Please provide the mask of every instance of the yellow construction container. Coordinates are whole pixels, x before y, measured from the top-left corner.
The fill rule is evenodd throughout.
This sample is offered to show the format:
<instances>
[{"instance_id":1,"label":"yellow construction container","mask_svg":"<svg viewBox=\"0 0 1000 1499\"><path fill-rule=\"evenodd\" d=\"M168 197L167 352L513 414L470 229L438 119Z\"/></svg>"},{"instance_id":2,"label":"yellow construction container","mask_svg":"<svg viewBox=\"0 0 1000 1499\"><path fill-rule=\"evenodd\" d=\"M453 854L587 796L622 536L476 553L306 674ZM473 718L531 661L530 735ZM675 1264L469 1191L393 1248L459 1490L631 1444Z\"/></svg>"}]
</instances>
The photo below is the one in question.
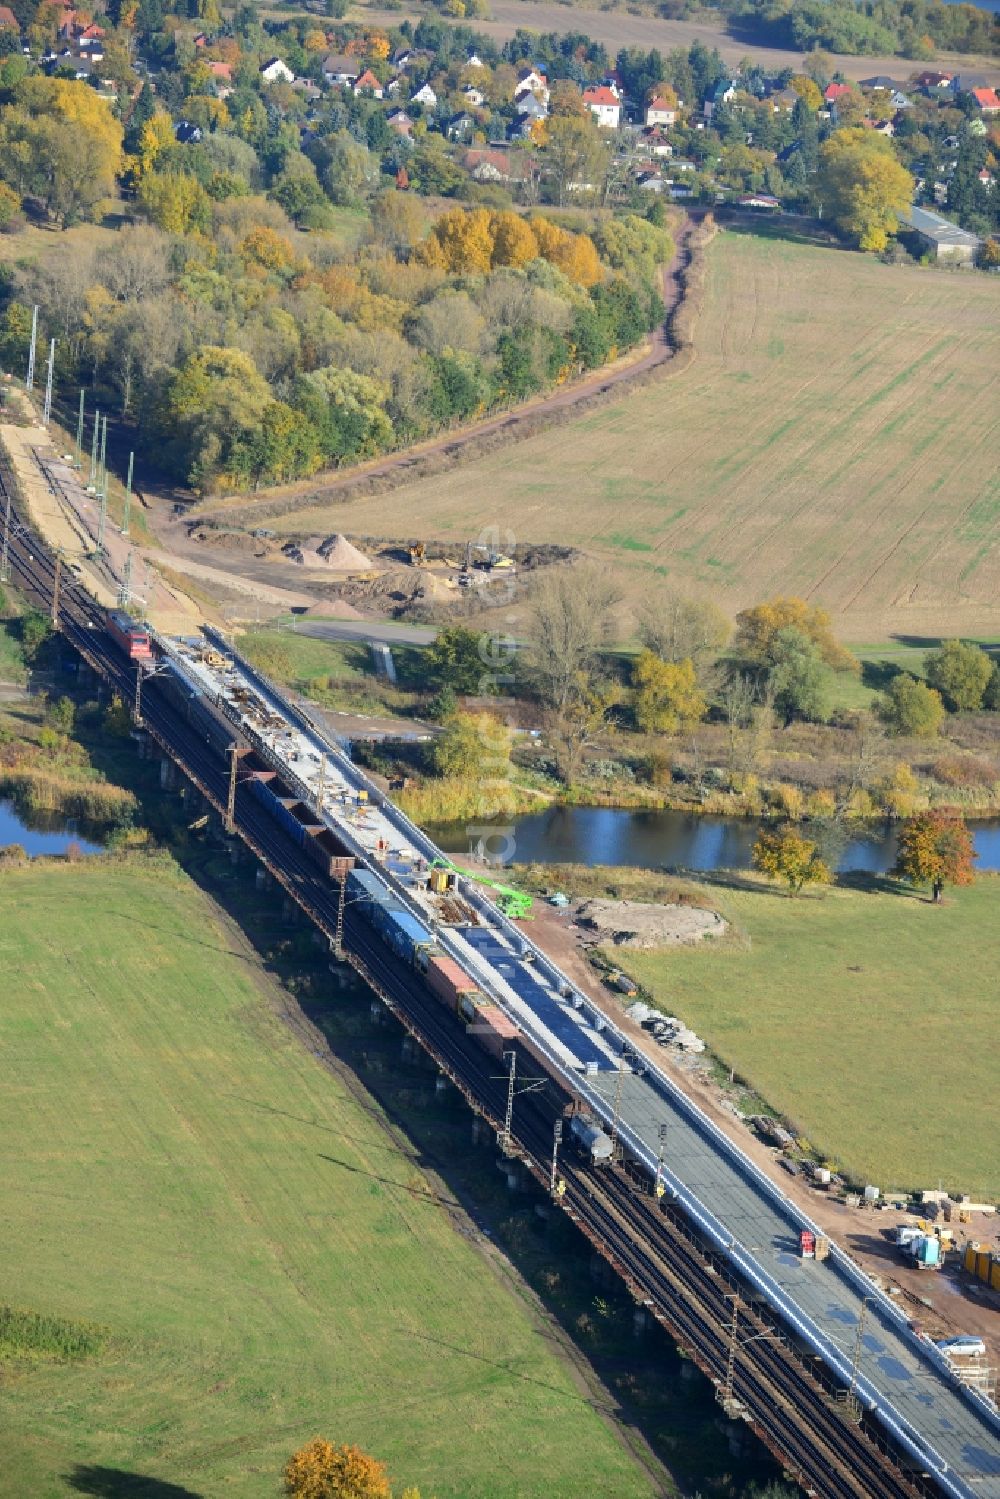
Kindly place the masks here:
<instances>
[{"instance_id":1,"label":"yellow construction container","mask_svg":"<svg viewBox=\"0 0 1000 1499\"><path fill-rule=\"evenodd\" d=\"M976 1272L979 1279L988 1284L990 1280L992 1260L992 1255L987 1251L977 1251L977 1265Z\"/></svg>"},{"instance_id":2,"label":"yellow construction container","mask_svg":"<svg viewBox=\"0 0 1000 1499\"><path fill-rule=\"evenodd\" d=\"M990 1285L993 1290L1000 1291L1000 1260L993 1259L991 1269Z\"/></svg>"},{"instance_id":3,"label":"yellow construction container","mask_svg":"<svg viewBox=\"0 0 1000 1499\"><path fill-rule=\"evenodd\" d=\"M451 876L448 870L441 868L435 868L430 871L429 880L429 885L431 890L437 893L444 893L449 889Z\"/></svg>"},{"instance_id":4,"label":"yellow construction container","mask_svg":"<svg viewBox=\"0 0 1000 1499\"><path fill-rule=\"evenodd\" d=\"M965 1246L964 1265L965 1270L975 1275L977 1268L977 1263L978 1243L971 1241Z\"/></svg>"}]
</instances>

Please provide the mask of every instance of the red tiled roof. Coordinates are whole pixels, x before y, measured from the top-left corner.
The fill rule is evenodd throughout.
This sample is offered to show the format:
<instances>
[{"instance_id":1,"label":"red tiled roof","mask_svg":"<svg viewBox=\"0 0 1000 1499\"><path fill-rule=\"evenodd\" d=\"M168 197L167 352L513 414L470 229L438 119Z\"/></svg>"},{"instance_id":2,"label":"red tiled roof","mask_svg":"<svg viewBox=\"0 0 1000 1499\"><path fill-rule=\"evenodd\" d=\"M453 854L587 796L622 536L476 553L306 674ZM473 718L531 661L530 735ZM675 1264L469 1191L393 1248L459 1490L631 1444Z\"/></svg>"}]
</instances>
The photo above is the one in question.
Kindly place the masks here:
<instances>
[{"instance_id":1,"label":"red tiled roof","mask_svg":"<svg viewBox=\"0 0 1000 1499\"><path fill-rule=\"evenodd\" d=\"M583 102L588 105L598 105L620 107L620 101L609 87L603 86L587 88L583 93Z\"/></svg>"},{"instance_id":2,"label":"red tiled roof","mask_svg":"<svg viewBox=\"0 0 1000 1499\"><path fill-rule=\"evenodd\" d=\"M828 85L823 96L827 103L831 103L843 96L850 93L851 89L849 85L834 82Z\"/></svg>"},{"instance_id":3,"label":"red tiled roof","mask_svg":"<svg viewBox=\"0 0 1000 1499\"><path fill-rule=\"evenodd\" d=\"M1000 97L994 89L988 88L978 88L971 91L973 97L982 109L1000 109Z\"/></svg>"},{"instance_id":4,"label":"red tiled roof","mask_svg":"<svg viewBox=\"0 0 1000 1499\"><path fill-rule=\"evenodd\" d=\"M13 12L8 5L0 5L0 27L10 27L16 30L19 30L18 22Z\"/></svg>"}]
</instances>

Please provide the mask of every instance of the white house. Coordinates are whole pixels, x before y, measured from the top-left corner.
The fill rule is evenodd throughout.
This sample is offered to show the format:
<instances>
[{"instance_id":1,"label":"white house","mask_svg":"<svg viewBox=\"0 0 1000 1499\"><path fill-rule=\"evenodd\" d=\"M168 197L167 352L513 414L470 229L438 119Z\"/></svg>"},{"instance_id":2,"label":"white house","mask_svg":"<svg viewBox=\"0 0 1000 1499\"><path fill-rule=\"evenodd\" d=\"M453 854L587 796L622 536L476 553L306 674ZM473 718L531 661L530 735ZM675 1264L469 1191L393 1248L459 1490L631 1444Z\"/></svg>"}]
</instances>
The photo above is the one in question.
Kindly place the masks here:
<instances>
[{"instance_id":1,"label":"white house","mask_svg":"<svg viewBox=\"0 0 1000 1499\"><path fill-rule=\"evenodd\" d=\"M411 103L419 103L428 109L434 109L437 104L437 96L435 92L431 87L429 83L425 83L411 98Z\"/></svg>"},{"instance_id":2,"label":"white house","mask_svg":"<svg viewBox=\"0 0 1000 1499\"><path fill-rule=\"evenodd\" d=\"M367 94L377 99L383 99L383 91L381 83L371 69L367 69L357 77L353 85L353 92L357 95Z\"/></svg>"},{"instance_id":3,"label":"white house","mask_svg":"<svg viewBox=\"0 0 1000 1499\"><path fill-rule=\"evenodd\" d=\"M346 55L339 55L331 54L324 58L322 65L322 72L324 80L328 85L341 87L353 85L360 72L356 58Z\"/></svg>"},{"instance_id":4,"label":"white house","mask_svg":"<svg viewBox=\"0 0 1000 1499\"><path fill-rule=\"evenodd\" d=\"M615 94L609 87L602 85L585 89L583 93L583 102L595 116L599 127L613 129L617 129L620 125L622 106Z\"/></svg>"},{"instance_id":5,"label":"white house","mask_svg":"<svg viewBox=\"0 0 1000 1499\"><path fill-rule=\"evenodd\" d=\"M295 75L281 58L272 58L260 67L260 75L263 81L269 85L280 82L293 83Z\"/></svg>"},{"instance_id":6,"label":"white house","mask_svg":"<svg viewBox=\"0 0 1000 1499\"><path fill-rule=\"evenodd\" d=\"M485 66L482 61L476 53L472 52L467 58L466 62L466 66L473 68L481 69Z\"/></svg>"},{"instance_id":7,"label":"white house","mask_svg":"<svg viewBox=\"0 0 1000 1499\"><path fill-rule=\"evenodd\" d=\"M647 127L656 126L672 126L676 122L677 112L676 108L661 97L653 97L647 106L645 114L645 123Z\"/></svg>"},{"instance_id":8,"label":"white house","mask_svg":"<svg viewBox=\"0 0 1000 1499\"><path fill-rule=\"evenodd\" d=\"M547 105L549 98L549 89L546 77L535 68L523 68L519 72L515 93L515 98L526 89L541 96Z\"/></svg>"},{"instance_id":9,"label":"white house","mask_svg":"<svg viewBox=\"0 0 1000 1499\"><path fill-rule=\"evenodd\" d=\"M480 90L470 83L462 91L462 95L464 100L469 107L477 108L482 107L485 102L485 97Z\"/></svg>"}]
</instances>

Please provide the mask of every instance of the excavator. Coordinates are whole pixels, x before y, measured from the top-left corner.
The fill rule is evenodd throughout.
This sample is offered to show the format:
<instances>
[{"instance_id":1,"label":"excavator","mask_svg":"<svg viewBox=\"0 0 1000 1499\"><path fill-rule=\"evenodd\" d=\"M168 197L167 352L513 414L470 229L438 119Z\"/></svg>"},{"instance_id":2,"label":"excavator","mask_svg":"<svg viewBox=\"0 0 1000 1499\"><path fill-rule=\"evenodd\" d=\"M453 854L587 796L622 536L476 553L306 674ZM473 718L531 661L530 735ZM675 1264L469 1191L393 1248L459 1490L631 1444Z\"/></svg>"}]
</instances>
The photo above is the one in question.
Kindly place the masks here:
<instances>
[{"instance_id":1,"label":"excavator","mask_svg":"<svg viewBox=\"0 0 1000 1499\"><path fill-rule=\"evenodd\" d=\"M513 558L501 552L494 547L470 541L466 543L463 566L458 578L459 587L470 587L475 581L475 569L481 569L491 576L495 571L516 571L516 564ZM481 553L485 555L483 561L475 561L472 553Z\"/></svg>"},{"instance_id":2,"label":"excavator","mask_svg":"<svg viewBox=\"0 0 1000 1499\"><path fill-rule=\"evenodd\" d=\"M497 904L504 915L511 919L518 920L533 919L531 915L533 903L532 897L524 892L489 878L482 873L463 868L443 858L436 858L429 865L432 890L437 888L434 875L436 870L445 871L463 876L489 889L495 893Z\"/></svg>"}]
</instances>

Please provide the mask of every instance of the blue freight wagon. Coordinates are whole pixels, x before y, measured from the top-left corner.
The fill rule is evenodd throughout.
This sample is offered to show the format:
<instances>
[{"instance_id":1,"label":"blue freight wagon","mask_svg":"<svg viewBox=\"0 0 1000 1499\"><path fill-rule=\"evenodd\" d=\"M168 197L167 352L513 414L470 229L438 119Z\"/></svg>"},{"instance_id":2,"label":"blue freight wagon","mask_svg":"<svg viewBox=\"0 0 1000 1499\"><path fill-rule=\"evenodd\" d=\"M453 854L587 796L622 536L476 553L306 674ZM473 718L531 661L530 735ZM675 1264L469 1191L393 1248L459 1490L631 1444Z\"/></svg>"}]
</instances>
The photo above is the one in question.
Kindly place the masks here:
<instances>
[{"instance_id":1,"label":"blue freight wagon","mask_svg":"<svg viewBox=\"0 0 1000 1499\"><path fill-rule=\"evenodd\" d=\"M434 946L434 938L428 929L415 917L401 906L375 905L372 909L372 922L388 946L400 957L410 965L415 965L418 953L426 952Z\"/></svg>"}]
</instances>

